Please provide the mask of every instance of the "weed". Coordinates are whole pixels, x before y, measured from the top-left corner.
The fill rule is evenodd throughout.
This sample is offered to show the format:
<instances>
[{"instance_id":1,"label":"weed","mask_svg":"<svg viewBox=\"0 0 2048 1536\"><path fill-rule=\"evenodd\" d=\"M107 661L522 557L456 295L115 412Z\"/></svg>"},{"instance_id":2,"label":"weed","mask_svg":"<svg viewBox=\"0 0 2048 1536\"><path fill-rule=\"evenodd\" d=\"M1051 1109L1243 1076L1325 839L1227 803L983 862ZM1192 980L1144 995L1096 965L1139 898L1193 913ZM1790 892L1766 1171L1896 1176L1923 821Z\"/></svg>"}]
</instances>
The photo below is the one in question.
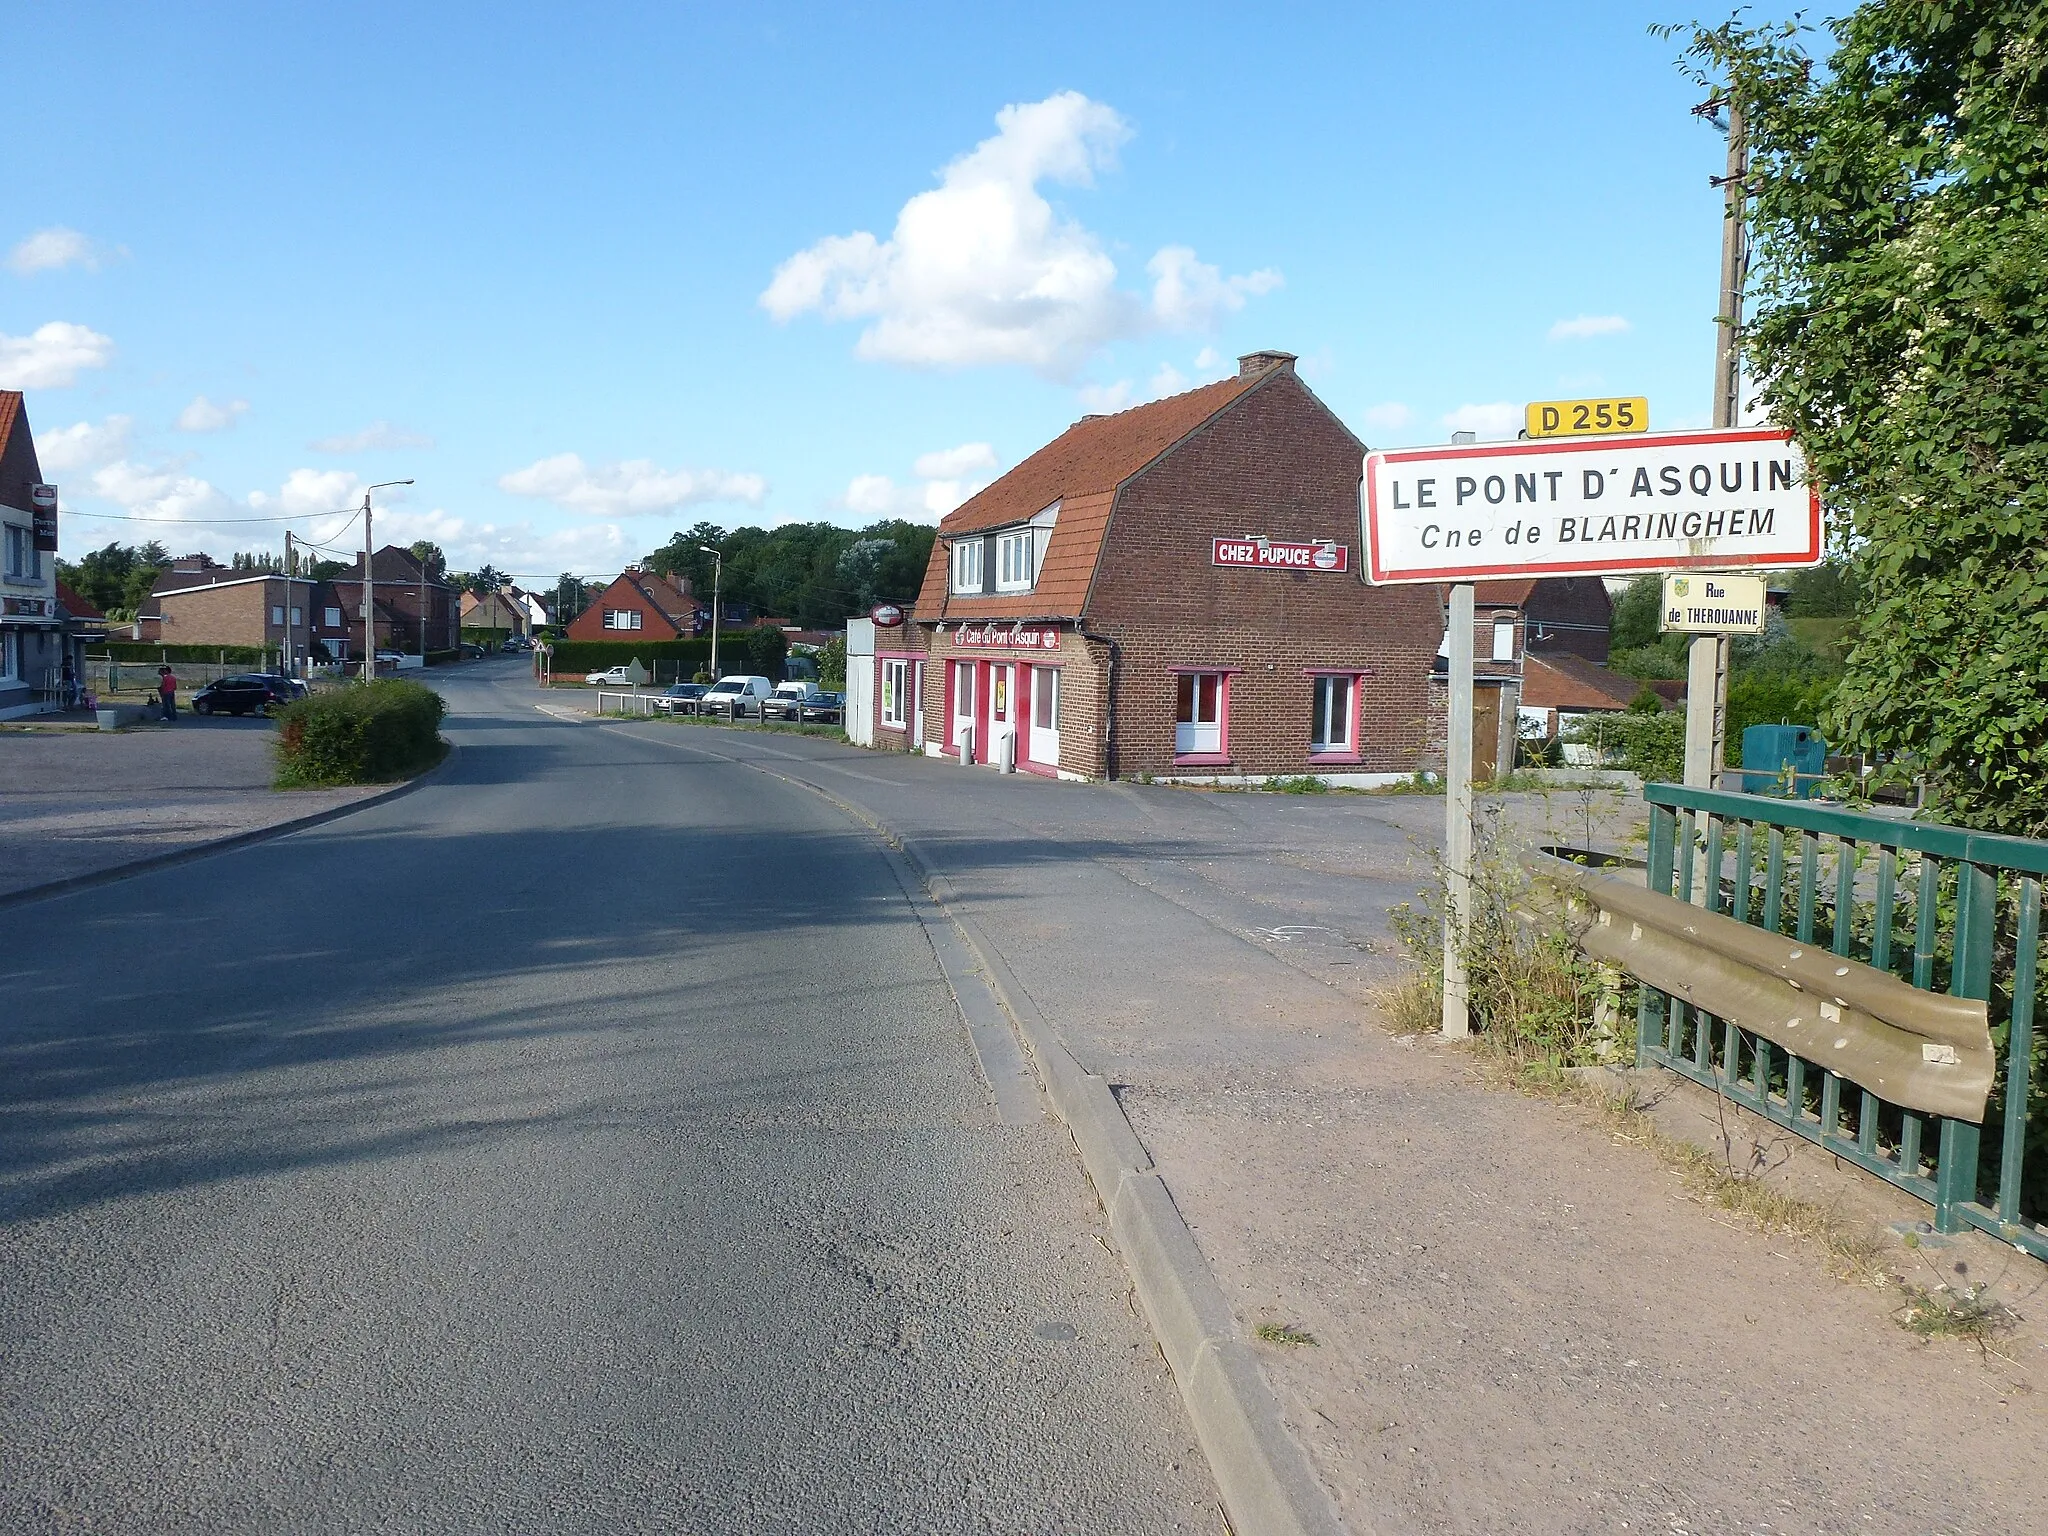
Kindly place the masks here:
<instances>
[{"instance_id":1,"label":"weed","mask_svg":"<svg viewBox=\"0 0 2048 1536\"><path fill-rule=\"evenodd\" d=\"M1279 1324L1264 1322L1255 1325L1254 1334L1260 1341L1275 1345L1297 1347L1319 1347L1317 1339L1310 1333L1291 1324Z\"/></svg>"},{"instance_id":2,"label":"weed","mask_svg":"<svg viewBox=\"0 0 2048 1536\"><path fill-rule=\"evenodd\" d=\"M1331 788L1326 781L1315 775L1295 775L1291 776L1268 776L1261 787L1267 791L1290 794L1328 794Z\"/></svg>"},{"instance_id":3,"label":"weed","mask_svg":"<svg viewBox=\"0 0 2048 1536\"><path fill-rule=\"evenodd\" d=\"M1930 1288L1908 1283L1903 1287L1904 1301L1894 1316L1903 1328L1926 1341L1941 1338L1957 1339L1976 1345L1982 1353L1992 1353L1990 1346L2017 1326L2018 1317L2007 1305L1990 1297L1987 1287L1974 1286L1955 1291L1942 1283Z\"/></svg>"}]
</instances>

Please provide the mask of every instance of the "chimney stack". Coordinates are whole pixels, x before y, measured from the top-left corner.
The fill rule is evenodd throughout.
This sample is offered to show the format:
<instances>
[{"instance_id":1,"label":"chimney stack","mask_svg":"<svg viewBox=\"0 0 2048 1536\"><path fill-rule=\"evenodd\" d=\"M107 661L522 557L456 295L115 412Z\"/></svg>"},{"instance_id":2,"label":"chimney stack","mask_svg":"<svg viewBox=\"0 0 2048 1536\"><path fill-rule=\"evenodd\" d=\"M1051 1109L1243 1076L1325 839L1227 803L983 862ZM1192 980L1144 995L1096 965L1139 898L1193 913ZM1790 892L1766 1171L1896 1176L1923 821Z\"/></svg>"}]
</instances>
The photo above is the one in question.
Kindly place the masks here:
<instances>
[{"instance_id":1,"label":"chimney stack","mask_svg":"<svg viewBox=\"0 0 2048 1536\"><path fill-rule=\"evenodd\" d=\"M1240 377L1247 379L1255 378L1276 370L1293 373L1297 355L1283 351L1267 350L1240 355Z\"/></svg>"}]
</instances>

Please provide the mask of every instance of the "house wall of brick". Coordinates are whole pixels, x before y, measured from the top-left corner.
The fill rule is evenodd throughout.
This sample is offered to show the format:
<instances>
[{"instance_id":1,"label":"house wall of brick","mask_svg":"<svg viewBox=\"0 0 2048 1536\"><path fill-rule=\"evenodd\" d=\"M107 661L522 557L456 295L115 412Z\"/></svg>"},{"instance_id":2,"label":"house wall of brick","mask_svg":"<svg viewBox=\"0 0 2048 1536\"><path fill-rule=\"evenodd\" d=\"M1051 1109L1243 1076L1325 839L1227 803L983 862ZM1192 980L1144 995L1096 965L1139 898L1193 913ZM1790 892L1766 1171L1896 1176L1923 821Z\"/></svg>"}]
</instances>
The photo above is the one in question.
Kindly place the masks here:
<instances>
[{"instance_id":1,"label":"house wall of brick","mask_svg":"<svg viewBox=\"0 0 2048 1536\"><path fill-rule=\"evenodd\" d=\"M958 626L948 626L942 635L921 627L917 632L926 644L923 695L927 741L945 747L950 740L949 668L955 664L1008 663L1021 669L1057 667L1059 674L1058 728L1060 737L1058 771L1090 778L1107 777L1107 694L1105 686L1110 647L1089 640L1069 624L1061 627L1058 649L1021 651L960 647L953 641ZM1029 704L1029 693L1020 693L1020 709ZM1022 771L1032 770L1020 761Z\"/></svg>"},{"instance_id":2,"label":"house wall of brick","mask_svg":"<svg viewBox=\"0 0 2048 1536\"><path fill-rule=\"evenodd\" d=\"M667 642L679 638L679 625L662 612L629 577L623 575L615 580L566 628L567 637L573 641L629 641L642 638ZM638 631L605 628L606 610L635 612L641 615L641 627ZM691 599L679 592L667 600L680 612L692 607ZM666 582L666 578L650 573L640 578L647 583ZM690 625L680 626L681 637L689 637Z\"/></svg>"},{"instance_id":3,"label":"house wall of brick","mask_svg":"<svg viewBox=\"0 0 2048 1536\"><path fill-rule=\"evenodd\" d=\"M1540 653L1568 652L1603 666L1609 657L1613 605L1603 580L1596 576L1564 578L1548 578L1537 582L1526 607L1527 647Z\"/></svg>"},{"instance_id":4,"label":"house wall of brick","mask_svg":"<svg viewBox=\"0 0 2048 1536\"><path fill-rule=\"evenodd\" d=\"M162 594L159 599L161 615L154 638L167 645L267 646L282 643L286 629L269 625L269 606L282 601L283 582L276 583L277 595L270 593L273 583L248 581L225 585L198 587Z\"/></svg>"},{"instance_id":5,"label":"house wall of brick","mask_svg":"<svg viewBox=\"0 0 2048 1536\"><path fill-rule=\"evenodd\" d=\"M1358 506L1362 459L1358 443L1290 372L1243 398L1126 485L1118 495L1086 612L1088 630L1116 641L1115 773L1175 774L1176 665L1235 668L1230 680L1228 764L1200 768L1201 773L1264 775L1318 771L1309 754L1313 692L1309 669L1346 669L1361 675L1359 763L1330 771L1408 774L1418 767L1428 730L1430 669L1442 635L1442 602L1434 586L1370 587L1363 581ZM1332 573L1216 567L1211 557L1215 537L1261 536L1290 541L1333 540L1348 549L1349 571Z\"/></svg>"}]
</instances>

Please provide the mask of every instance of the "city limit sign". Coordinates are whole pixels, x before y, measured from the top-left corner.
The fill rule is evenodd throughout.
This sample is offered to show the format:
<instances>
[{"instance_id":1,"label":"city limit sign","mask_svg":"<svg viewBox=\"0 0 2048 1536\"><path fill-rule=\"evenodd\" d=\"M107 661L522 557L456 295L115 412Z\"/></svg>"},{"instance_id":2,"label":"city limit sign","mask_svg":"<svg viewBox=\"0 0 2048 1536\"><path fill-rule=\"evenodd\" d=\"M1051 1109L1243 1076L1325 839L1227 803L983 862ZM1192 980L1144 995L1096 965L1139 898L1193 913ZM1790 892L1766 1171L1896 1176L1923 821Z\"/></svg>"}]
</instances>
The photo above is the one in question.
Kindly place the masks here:
<instances>
[{"instance_id":1,"label":"city limit sign","mask_svg":"<svg viewBox=\"0 0 2048 1536\"><path fill-rule=\"evenodd\" d=\"M1693 569L1791 568L1818 565L1823 556L1820 500L1800 449L1786 433L1765 429L1726 429L1624 438L1517 442L1380 451L1367 455L1361 509L1367 580L1375 584L1442 582L1568 574L1626 575Z\"/></svg>"}]
</instances>

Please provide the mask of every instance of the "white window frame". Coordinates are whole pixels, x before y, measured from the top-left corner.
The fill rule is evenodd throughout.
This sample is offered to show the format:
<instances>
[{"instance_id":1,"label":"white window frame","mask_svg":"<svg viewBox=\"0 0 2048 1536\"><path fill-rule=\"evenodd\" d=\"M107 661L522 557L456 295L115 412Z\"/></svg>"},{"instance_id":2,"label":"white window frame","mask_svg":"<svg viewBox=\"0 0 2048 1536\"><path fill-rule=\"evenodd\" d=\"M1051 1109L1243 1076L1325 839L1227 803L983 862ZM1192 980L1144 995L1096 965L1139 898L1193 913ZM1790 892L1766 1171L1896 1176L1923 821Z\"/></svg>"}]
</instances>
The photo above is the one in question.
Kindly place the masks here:
<instances>
[{"instance_id":1,"label":"white window frame","mask_svg":"<svg viewBox=\"0 0 2048 1536\"><path fill-rule=\"evenodd\" d=\"M325 608L324 627L332 629L339 629L343 627L342 612L341 608L331 606Z\"/></svg>"},{"instance_id":2,"label":"white window frame","mask_svg":"<svg viewBox=\"0 0 2048 1536\"><path fill-rule=\"evenodd\" d=\"M21 637L19 631L14 629L0 629L0 682L11 682L20 680L21 675L20 652Z\"/></svg>"},{"instance_id":3,"label":"white window frame","mask_svg":"<svg viewBox=\"0 0 2048 1536\"><path fill-rule=\"evenodd\" d=\"M603 614L603 628L614 631L637 631L642 629L643 616L639 610L607 608Z\"/></svg>"},{"instance_id":4,"label":"white window frame","mask_svg":"<svg viewBox=\"0 0 2048 1536\"><path fill-rule=\"evenodd\" d=\"M1312 709L1310 751L1312 755L1356 755L1358 748L1356 739L1359 678L1355 674L1323 673L1312 677ZM1333 724L1341 734L1332 735Z\"/></svg>"},{"instance_id":5,"label":"white window frame","mask_svg":"<svg viewBox=\"0 0 2048 1536\"><path fill-rule=\"evenodd\" d=\"M40 552L34 548L33 531L29 525L5 524L6 532L6 579L19 582L35 582L41 580Z\"/></svg>"},{"instance_id":6,"label":"white window frame","mask_svg":"<svg viewBox=\"0 0 2048 1536\"><path fill-rule=\"evenodd\" d=\"M1515 657L1515 622L1511 619L1496 619L1493 623L1492 652L1491 659L1496 662L1512 662Z\"/></svg>"},{"instance_id":7,"label":"white window frame","mask_svg":"<svg viewBox=\"0 0 2048 1536\"><path fill-rule=\"evenodd\" d=\"M1028 592L1035 583L1036 568L1033 556L1034 530L1029 526L999 533L996 538L997 556L997 572L996 587L999 592Z\"/></svg>"},{"instance_id":8,"label":"white window frame","mask_svg":"<svg viewBox=\"0 0 2048 1536\"><path fill-rule=\"evenodd\" d=\"M978 535L961 537L954 542L951 557L951 589L953 593L965 595L982 593L984 584L983 573L983 539Z\"/></svg>"},{"instance_id":9,"label":"white window frame","mask_svg":"<svg viewBox=\"0 0 2048 1536\"><path fill-rule=\"evenodd\" d=\"M1228 714L1227 697L1230 679L1228 671L1191 670L1175 673L1176 706L1175 753L1177 757L1223 757L1227 751L1226 723ZM1180 692L1184 685L1189 689L1189 719L1181 719ZM1205 718L1204 701L1205 693L1207 708Z\"/></svg>"},{"instance_id":10,"label":"white window frame","mask_svg":"<svg viewBox=\"0 0 2048 1536\"><path fill-rule=\"evenodd\" d=\"M881 693L881 724L896 729L908 728L910 705L909 661L900 659L885 659L882 664Z\"/></svg>"},{"instance_id":11,"label":"white window frame","mask_svg":"<svg viewBox=\"0 0 2048 1536\"><path fill-rule=\"evenodd\" d=\"M1031 672L1031 703L1028 739L1028 756L1031 761L1057 767L1060 755L1060 706L1059 691L1060 669L1055 667L1032 667Z\"/></svg>"}]
</instances>

